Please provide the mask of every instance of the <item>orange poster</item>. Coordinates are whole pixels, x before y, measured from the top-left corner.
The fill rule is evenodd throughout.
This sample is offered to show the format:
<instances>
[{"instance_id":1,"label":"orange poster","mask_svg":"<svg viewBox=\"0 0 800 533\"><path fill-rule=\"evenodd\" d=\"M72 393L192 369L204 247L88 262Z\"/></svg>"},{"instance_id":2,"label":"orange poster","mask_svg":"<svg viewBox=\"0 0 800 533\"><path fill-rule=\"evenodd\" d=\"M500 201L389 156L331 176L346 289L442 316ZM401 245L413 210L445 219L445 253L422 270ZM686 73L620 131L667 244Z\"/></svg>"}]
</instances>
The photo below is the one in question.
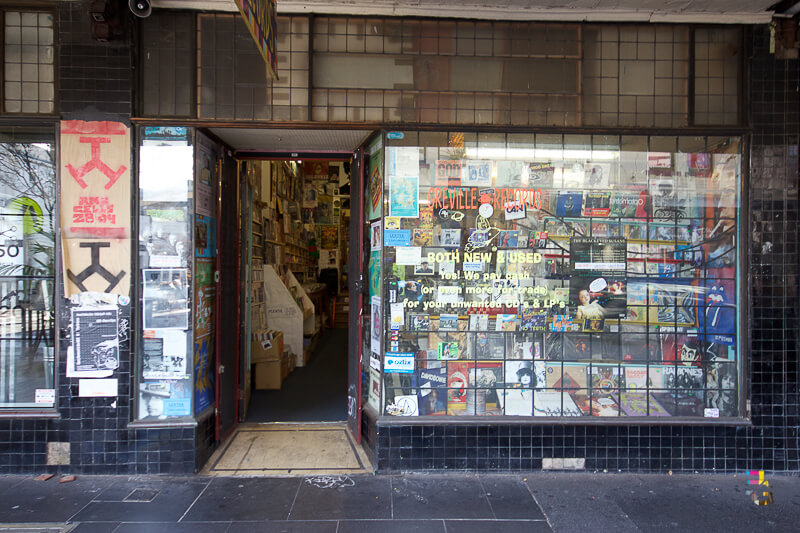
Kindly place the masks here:
<instances>
[{"instance_id":1,"label":"orange poster","mask_svg":"<svg viewBox=\"0 0 800 533\"><path fill-rule=\"evenodd\" d=\"M129 128L123 124L109 121L89 122L74 120L61 122L60 149L61 200L61 224L65 295L69 296L85 291L103 292L129 296L131 275L131 210L130 137Z\"/></svg>"}]
</instances>

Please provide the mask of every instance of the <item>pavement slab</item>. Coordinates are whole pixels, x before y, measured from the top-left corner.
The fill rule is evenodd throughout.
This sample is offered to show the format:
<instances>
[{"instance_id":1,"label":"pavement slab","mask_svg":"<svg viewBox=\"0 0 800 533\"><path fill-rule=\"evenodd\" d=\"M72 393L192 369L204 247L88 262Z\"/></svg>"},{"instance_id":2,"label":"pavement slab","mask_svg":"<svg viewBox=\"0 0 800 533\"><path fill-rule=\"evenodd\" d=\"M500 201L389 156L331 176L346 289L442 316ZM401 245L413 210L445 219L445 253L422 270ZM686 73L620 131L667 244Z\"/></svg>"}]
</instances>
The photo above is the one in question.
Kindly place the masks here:
<instances>
[{"instance_id":1,"label":"pavement slab","mask_svg":"<svg viewBox=\"0 0 800 533\"><path fill-rule=\"evenodd\" d=\"M392 478L393 517L397 519L418 519L422 518L453 519L491 519L495 518L492 508L478 477L470 474L462 475L406 475Z\"/></svg>"},{"instance_id":2,"label":"pavement slab","mask_svg":"<svg viewBox=\"0 0 800 533\"><path fill-rule=\"evenodd\" d=\"M12 483L0 496L0 523L65 522L82 509L108 486L114 482L114 478L110 477L84 476L65 484L59 484L56 477L46 481L36 481L31 477L23 477L19 483Z\"/></svg>"},{"instance_id":3,"label":"pavement slab","mask_svg":"<svg viewBox=\"0 0 800 533\"><path fill-rule=\"evenodd\" d=\"M164 522L147 523L140 522L138 523L123 523L119 525L117 529L113 530L113 533L226 533L230 525L230 522L185 523Z\"/></svg>"},{"instance_id":4,"label":"pavement slab","mask_svg":"<svg viewBox=\"0 0 800 533\"><path fill-rule=\"evenodd\" d=\"M70 533L113 533L116 528L120 525L118 522L87 522L78 524L77 524L75 528L70 531Z\"/></svg>"},{"instance_id":5,"label":"pavement slab","mask_svg":"<svg viewBox=\"0 0 800 533\"><path fill-rule=\"evenodd\" d=\"M545 517L541 509L534 499L528 487L523 480L516 476L488 476L480 475L480 480L494 514L494 518L503 520L512 519L545 520Z\"/></svg>"},{"instance_id":6,"label":"pavement slab","mask_svg":"<svg viewBox=\"0 0 800 533\"><path fill-rule=\"evenodd\" d=\"M301 484L289 516L289 520L333 520L356 519L392 519L391 477L364 475L357 476L339 475L321 475L304 478Z\"/></svg>"},{"instance_id":7,"label":"pavement slab","mask_svg":"<svg viewBox=\"0 0 800 533\"><path fill-rule=\"evenodd\" d=\"M478 520L447 520L445 523L447 533L485 533L489 532L516 533L549 533L552 531L549 525L544 521L514 520L516 521L504 520L496 520L492 521ZM592 531L600 531L598 530L589 530Z\"/></svg>"},{"instance_id":8,"label":"pavement slab","mask_svg":"<svg viewBox=\"0 0 800 533\"><path fill-rule=\"evenodd\" d=\"M120 485L99 496L101 500L89 502L82 510L70 518L75 522L107 522L111 521L128 522L177 522L208 485L210 480L206 478L179 478L171 482L167 476L154 479L121 480ZM125 501L126 496L119 497L124 493L130 494L133 489L143 487L158 487L158 494L149 502L134 501ZM114 500L107 500L108 496L113 495Z\"/></svg>"},{"instance_id":9,"label":"pavement slab","mask_svg":"<svg viewBox=\"0 0 800 533\"><path fill-rule=\"evenodd\" d=\"M336 533L338 521L298 521L243 522L232 522L226 533Z\"/></svg>"},{"instance_id":10,"label":"pavement slab","mask_svg":"<svg viewBox=\"0 0 800 533\"><path fill-rule=\"evenodd\" d=\"M180 522L199 522L235 520L244 521L286 520L302 480L298 478L223 478L215 477L182 518Z\"/></svg>"},{"instance_id":11,"label":"pavement slab","mask_svg":"<svg viewBox=\"0 0 800 533\"><path fill-rule=\"evenodd\" d=\"M339 522L339 527L336 533L374 533L378 532L383 533L446 533L443 520L374 520L367 521L345 520Z\"/></svg>"}]
</instances>

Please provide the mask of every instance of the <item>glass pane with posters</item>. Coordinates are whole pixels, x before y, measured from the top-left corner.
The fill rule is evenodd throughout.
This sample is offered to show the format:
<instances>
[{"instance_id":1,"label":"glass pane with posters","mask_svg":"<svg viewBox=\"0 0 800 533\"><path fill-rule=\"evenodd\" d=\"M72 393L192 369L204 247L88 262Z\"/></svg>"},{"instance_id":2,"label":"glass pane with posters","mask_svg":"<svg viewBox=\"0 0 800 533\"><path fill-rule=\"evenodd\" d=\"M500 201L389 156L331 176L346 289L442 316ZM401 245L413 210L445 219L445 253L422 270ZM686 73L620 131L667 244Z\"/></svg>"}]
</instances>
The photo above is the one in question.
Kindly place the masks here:
<instances>
[{"instance_id":1,"label":"glass pane with posters","mask_svg":"<svg viewBox=\"0 0 800 533\"><path fill-rule=\"evenodd\" d=\"M55 403L54 364L55 347L54 340L55 325L54 316L55 222L57 195L53 128L3 127L0 131L0 408L53 408Z\"/></svg>"},{"instance_id":2,"label":"glass pane with posters","mask_svg":"<svg viewBox=\"0 0 800 533\"><path fill-rule=\"evenodd\" d=\"M527 134L425 133L393 132L387 135L385 178L384 256L385 284L384 414L397 416L740 417L738 225L740 198L741 139L737 138Z\"/></svg>"},{"instance_id":3,"label":"glass pane with posters","mask_svg":"<svg viewBox=\"0 0 800 533\"><path fill-rule=\"evenodd\" d=\"M183 127L145 127L140 129L139 167L139 246L141 330L143 334L139 348L137 419L153 420L191 416L193 391L192 368L193 339L192 335L190 283L192 279L192 240L194 161L193 130Z\"/></svg>"}]
</instances>

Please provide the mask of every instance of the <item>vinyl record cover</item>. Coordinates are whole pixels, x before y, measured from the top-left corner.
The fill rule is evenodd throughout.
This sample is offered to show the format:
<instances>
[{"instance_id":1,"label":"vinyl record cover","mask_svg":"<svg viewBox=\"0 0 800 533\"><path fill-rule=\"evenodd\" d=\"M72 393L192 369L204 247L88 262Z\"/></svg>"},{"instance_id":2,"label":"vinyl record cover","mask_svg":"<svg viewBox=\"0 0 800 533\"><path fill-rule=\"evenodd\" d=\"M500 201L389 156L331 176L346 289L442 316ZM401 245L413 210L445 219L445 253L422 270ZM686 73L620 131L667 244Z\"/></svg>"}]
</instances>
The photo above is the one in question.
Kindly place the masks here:
<instances>
[{"instance_id":1,"label":"vinyl record cover","mask_svg":"<svg viewBox=\"0 0 800 533\"><path fill-rule=\"evenodd\" d=\"M446 414L447 400L447 387L448 373L446 365L433 369L423 369L419 370L419 407L421 415L442 415Z\"/></svg>"},{"instance_id":2,"label":"vinyl record cover","mask_svg":"<svg viewBox=\"0 0 800 533\"><path fill-rule=\"evenodd\" d=\"M462 414L465 409L466 395L467 388L469 387L469 372L470 368L475 363L455 362L448 362L447 367L448 377L447 414Z\"/></svg>"},{"instance_id":3,"label":"vinyl record cover","mask_svg":"<svg viewBox=\"0 0 800 533\"><path fill-rule=\"evenodd\" d=\"M582 413L568 393L556 391L536 391L534 394L534 416L582 416Z\"/></svg>"},{"instance_id":4,"label":"vinyl record cover","mask_svg":"<svg viewBox=\"0 0 800 533\"><path fill-rule=\"evenodd\" d=\"M619 393L619 396L614 396L623 414L627 416L670 416L669 412L652 396L643 391L627 391Z\"/></svg>"}]
</instances>

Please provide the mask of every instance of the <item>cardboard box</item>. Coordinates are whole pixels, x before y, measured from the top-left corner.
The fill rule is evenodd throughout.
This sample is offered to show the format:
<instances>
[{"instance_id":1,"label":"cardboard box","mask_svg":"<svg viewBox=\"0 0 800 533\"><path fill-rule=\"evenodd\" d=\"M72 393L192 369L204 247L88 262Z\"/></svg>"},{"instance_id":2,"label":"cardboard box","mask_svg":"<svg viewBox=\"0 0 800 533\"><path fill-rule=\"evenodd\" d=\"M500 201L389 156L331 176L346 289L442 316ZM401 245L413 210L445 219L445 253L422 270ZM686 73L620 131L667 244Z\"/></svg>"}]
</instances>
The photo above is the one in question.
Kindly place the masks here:
<instances>
[{"instance_id":1,"label":"cardboard box","mask_svg":"<svg viewBox=\"0 0 800 533\"><path fill-rule=\"evenodd\" d=\"M278 331L271 332L261 332L253 334L253 339L251 343L251 363L255 364L268 361L279 361L284 350L283 341L283 333ZM268 340L271 333L272 339Z\"/></svg>"},{"instance_id":2,"label":"cardboard box","mask_svg":"<svg viewBox=\"0 0 800 533\"><path fill-rule=\"evenodd\" d=\"M290 359L285 357L281 359L281 375L282 381L284 378L285 380L288 375L290 371Z\"/></svg>"},{"instance_id":3,"label":"cardboard box","mask_svg":"<svg viewBox=\"0 0 800 533\"><path fill-rule=\"evenodd\" d=\"M258 390L272 390L281 388L282 380L282 364L280 359L273 361L268 361L255 364L255 388Z\"/></svg>"}]
</instances>

